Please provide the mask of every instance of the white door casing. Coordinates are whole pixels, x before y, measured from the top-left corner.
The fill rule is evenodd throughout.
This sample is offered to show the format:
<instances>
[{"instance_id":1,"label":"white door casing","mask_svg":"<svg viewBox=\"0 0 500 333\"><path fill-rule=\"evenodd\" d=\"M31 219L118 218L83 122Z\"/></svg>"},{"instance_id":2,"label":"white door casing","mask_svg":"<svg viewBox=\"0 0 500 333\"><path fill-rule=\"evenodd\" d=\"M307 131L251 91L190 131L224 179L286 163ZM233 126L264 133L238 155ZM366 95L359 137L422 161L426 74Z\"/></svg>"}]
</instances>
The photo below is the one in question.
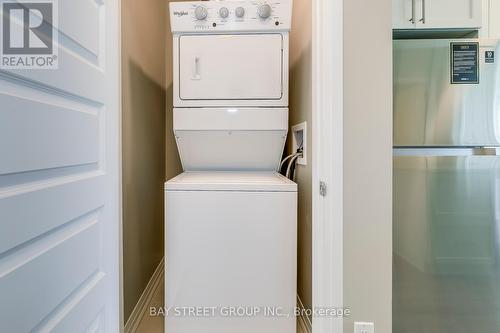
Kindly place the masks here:
<instances>
[{"instance_id":1,"label":"white door casing","mask_svg":"<svg viewBox=\"0 0 500 333\"><path fill-rule=\"evenodd\" d=\"M312 301L314 309L329 308L340 308L344 307L343 290L343 137L343 92L344 79L343 69L344 57L343 53L344 37L343 0L313 0L312 55L312 96L313 100L312 115L313 150L312 155L312 211L312 242L313 246L312 261ZM340 333L344 332L343 317L312 316L313 333ZM326 184L326 194L321 196L320 183Z\"/></svg>"},{"instance_id":2,"label":"white door casing","mask_svg":"<svg viewBox=\"0 0 500 333\"><path fill-rule=\"evenodd\" d=\"M59 0L59 19L59 70L0 70L0 332L119 332L119 326L120 119L119 104L120 87L119 82L119 2L115 0Z\"/></svg>"}]
</instances>

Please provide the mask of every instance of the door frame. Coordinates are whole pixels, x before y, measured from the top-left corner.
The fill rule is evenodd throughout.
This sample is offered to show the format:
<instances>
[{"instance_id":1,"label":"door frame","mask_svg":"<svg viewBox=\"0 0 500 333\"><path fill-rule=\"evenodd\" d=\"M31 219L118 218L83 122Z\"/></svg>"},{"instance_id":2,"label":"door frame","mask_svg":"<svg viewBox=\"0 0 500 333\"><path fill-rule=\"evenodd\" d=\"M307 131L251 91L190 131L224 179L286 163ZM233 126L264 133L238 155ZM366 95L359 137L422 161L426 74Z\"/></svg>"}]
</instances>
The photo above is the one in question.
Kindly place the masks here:
<instances>
[{"instance_id":1,"label":"door frame","mask_svg":"<svg viewBox=\"0 0 500 333\"><path fill-rule=\"evenodd\" d=\"M313 192L312 205L312 224L313 252L312 257L313 308L328 307L343 308L343 119L343 0L313 0L312 55L312 134L314 143L312 147L312 188ZM119 243L120 247L119 262L119 295L120 333L124 330L123 297L123 245L122 232L123 226L122 211L121 176L122 172L121 155L121 120L122 110L121 69L117 75L120 84L119 97L119 125L120 131L119 150L120 154L119 177L120 194L119 199ZM343 333L343 319L312 317L313 333ZM121 54L121 5L118 1L119 49ZM327 184L327 193L324 198L320 193L320 182ZM121 68L121 55L118 59Z\"/></svg>"},{"instance_id":2,"label":"door frame","mask_svg":"<svg viewBox=\"0 0 500 333\"><path fill-rule=\"evenodd\" d=\"M343 308L343 302L343 0L313 0L312 55L312 96L313 100L312 117L313 142L312 155L312 189L313 193L312 204L312 253L313 308ZM343 333L343 318L320 318L312 316L313 333ZM320 194L320 185L322 181L326 186L326 196Z\"/></svg>"},{"instance_id":3,"label":"door frame","mask_svg":"<svg viewBox=\"0 0 500 333\"><path fill-rule=\"evenodd\" d=\"M122 1L118 1L115 8L117 12L117 30L116 34L118 51L116 62L116 65L118 69L117 77L118 91L117 100L118 110L118 152L119 156L118 167L118 217L118 239L119 253L118 259L119 275L118 279L119 289L118 309L119 315L119 332L123 333L125 328L124 307L124 283L123 278L124 274L123 263L123 159L122 148L123 150L122 139L123 99L122 92L123 94L122 84L123 80L122 75Z\"/></svg>"},{"instance_id":4,"label":"door frame","mask_svg":"<svg viewBox=\"0 0 500 333\"><path fill-rule=\"evenodd\" d=\"M123 114L122 95L122 1L116 1L115 6L111 9L116 11L115 15L116 23L116 29L113 33L116 39L117 52L113 57L114 68L116 69L115 82L116 89L114 98L116 98L117 114L117 146L118 162L116 167L117 175L117 210L118 224L117 228L118 262L118 300L118 327L120 333L124 332L125 325L124 320L124 294L123 271L123 180L123 176L122 137L122 118Z\"/></svg>"},{"instance_id":5,"label":"door frame","mask_svg":"<svg viewBox=\"0 0 500 333\"><path fill-rule=\"evenodd\" d=\"M113 239L107 240L108 247L113 251L114 262L109 264L112 268L113 289L112 312L114 317L106 319L111 321L111 326L119 332L123 331L123 282L122 255L122 100L122 96L121 53L121 1L117 0L113 0L105 3L106 8L105 13L107 21L105 36L107 40L106 44L108 47L104 55L106 68L109 73L109 83L107 90L106 98L109 102L109 107L116 110L113 116L108 116L107 120L109 129L107 140L109 140L109 145L114 150L105 152L107 161L106 162L109 175L109 185L112 190L108 195L112 204L113 221L110 230L114 235Z\"/></svg>"}]
</instances>

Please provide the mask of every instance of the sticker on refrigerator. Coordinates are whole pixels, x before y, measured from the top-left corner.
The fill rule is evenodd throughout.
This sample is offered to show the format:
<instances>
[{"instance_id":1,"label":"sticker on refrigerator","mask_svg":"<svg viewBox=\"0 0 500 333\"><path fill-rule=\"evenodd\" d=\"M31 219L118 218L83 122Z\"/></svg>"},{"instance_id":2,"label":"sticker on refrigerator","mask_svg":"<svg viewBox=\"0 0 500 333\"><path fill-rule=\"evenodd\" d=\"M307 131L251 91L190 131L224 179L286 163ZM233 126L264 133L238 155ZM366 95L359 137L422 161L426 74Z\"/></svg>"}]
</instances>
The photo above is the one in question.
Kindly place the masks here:
<instances>
[{"instance_id":1,"label":"sticker on refrigerator","mask_svg":"<svg viewBox=\"0 0 500 333\"><path fill-rule=\"evenodd\" d=\"M493 51L485 51L485 63L490 63L490 64L495 62L495 52Z\"/></svg>"},{"instance_id":2,"label":"sticker on refrigerator","mask_svg":"<svg viewBox=\"0 0 500 333\"><path fill-rule=\"evenodd\" d=\"M479 44L477 43L468 42L468 43L450 43L451 57L451 84L479 84Z\"/></svg>"}]
</instances>

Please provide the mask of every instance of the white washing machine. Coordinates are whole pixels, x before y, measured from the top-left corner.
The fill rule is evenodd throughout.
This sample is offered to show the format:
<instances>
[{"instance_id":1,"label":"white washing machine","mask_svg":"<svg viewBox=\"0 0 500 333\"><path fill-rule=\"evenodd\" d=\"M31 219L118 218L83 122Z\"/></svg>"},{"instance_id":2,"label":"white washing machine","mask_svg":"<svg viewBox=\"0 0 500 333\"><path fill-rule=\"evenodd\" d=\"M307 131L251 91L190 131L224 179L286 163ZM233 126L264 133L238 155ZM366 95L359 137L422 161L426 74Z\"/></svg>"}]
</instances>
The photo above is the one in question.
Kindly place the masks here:
<instances>
[{"instance_id":1,"label":"white washing machine","mask_svg":"<svg viewBox=\"0 0 500 333\"><path fill-rule=\"evenodd\" d=\"M166 306L171 309L166 318L166 332L173 333L296 333L294 310L296 297L296 225L297 185L281 175L271 173L241 172L186 172L169 181L166 186L166 214L167 218L166 243Z\"/></svg>"},{"instance_id":2,"label":"white washing machine","mask_svg":"<svg viewBox=\"0 0 500 333\"><path fill-rule=\"evenodd\" d=\"M264 1L233 1L181 2L170 4L171 27L174 35L174 132L184 172L166 183L166 279L165 298L168 311L164 327L168 333L295 333L297 205L297 185L276 172L284 149L288 128L288 35L291 25L292 0Z\"/></svg>"}]
</instances>

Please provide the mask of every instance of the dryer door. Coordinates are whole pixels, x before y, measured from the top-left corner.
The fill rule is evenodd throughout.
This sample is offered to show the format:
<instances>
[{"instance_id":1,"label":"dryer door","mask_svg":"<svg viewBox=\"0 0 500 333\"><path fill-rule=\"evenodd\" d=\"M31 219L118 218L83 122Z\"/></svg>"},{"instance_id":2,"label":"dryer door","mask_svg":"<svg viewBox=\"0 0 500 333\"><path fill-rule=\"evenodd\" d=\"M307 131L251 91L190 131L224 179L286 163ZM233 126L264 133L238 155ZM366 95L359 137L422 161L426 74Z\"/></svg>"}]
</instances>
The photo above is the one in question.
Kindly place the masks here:
<instances>
[{"instance_id":1,"label":"dryer door","mask_svg":"<svg viewBox=\"0 0 500 333\"><path fill-rule=\"evenodd\" d=\"M197 100L281 100L283 93L283 36L279 34L242 34L238 35L184 35L179 37L179 98L186 101Z\"/></svg>"}]
</instances>

